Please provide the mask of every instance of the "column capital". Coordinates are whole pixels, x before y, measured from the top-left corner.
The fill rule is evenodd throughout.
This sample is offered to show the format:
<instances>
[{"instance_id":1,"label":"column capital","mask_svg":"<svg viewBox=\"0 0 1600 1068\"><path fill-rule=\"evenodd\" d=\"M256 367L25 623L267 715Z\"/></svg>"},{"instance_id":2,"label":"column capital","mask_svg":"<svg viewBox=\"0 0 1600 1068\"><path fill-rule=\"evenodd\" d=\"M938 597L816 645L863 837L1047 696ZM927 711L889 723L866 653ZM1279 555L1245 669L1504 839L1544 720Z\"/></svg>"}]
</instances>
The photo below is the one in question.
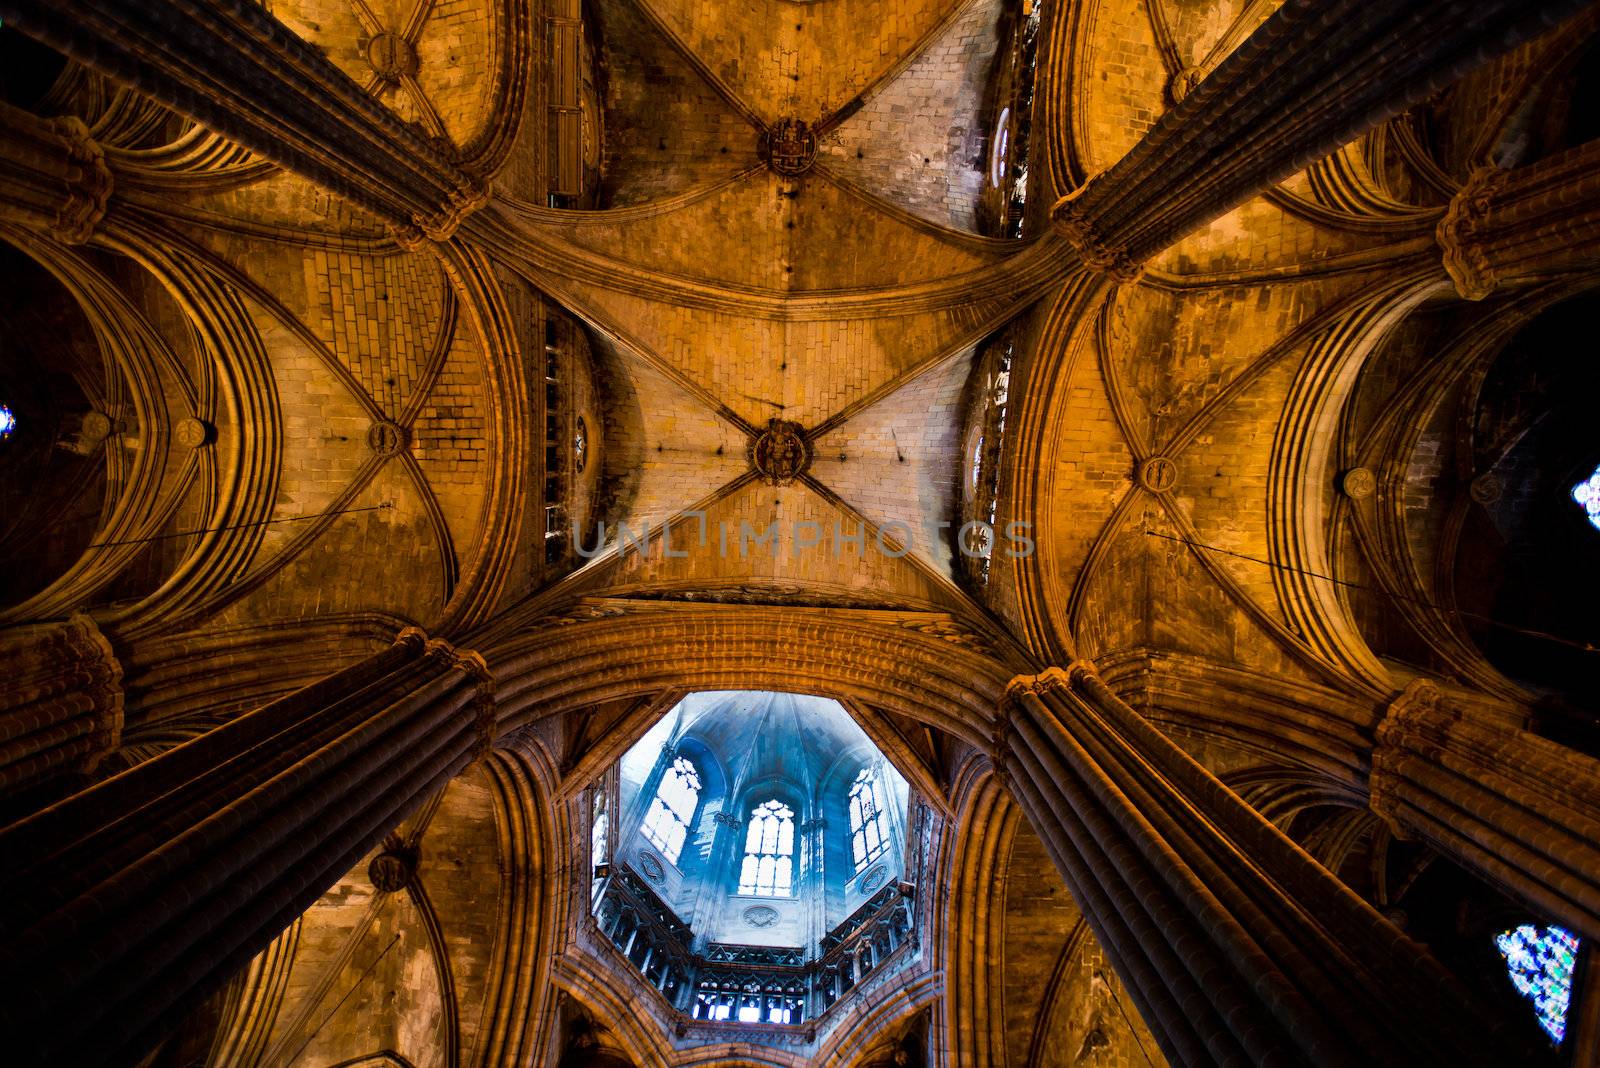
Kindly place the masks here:
<instances>
[{"instance_id":1,"label":"column capital","mask_svg":"<svg viewBox=\"0 0 1600 1068\"><path fill-rule=\"evenodd\" d=\"M0 675L8 682L0 696L0 795L64 772L90 773L120 745L124 718L123 670L110 643L89 615L79 612L62 622L24 625L0 631Z\"/></svg>"},{"instance_id":2,"label":"column capital","mask_svg":"<svg viewBox=\"0 0 1600 1068\"><path fill-rule=\"evenodd\" d=\"M1530 282L1555 274L1592 268L1600 259L1600 143L1590 142L1509 170L1490 165L1477 169L1453 199L1435 231L1444 267L1462 298L1479 301L1501 286Z\"/></svg>"},{"instance_id":3,"label":"column capital","mask_svg":"<svg viewBox=\"0 0 1600 1068\"><path fill-rule=\"evenodd\" d=\"M1453 722L1461 718L1461 710L1452 704L1443 690L1432 679L1416 678L1391 700L1382 719L1375 730L1375 751L1405 749L1433 758L1443 749L1443 734Z\"/></svg>"},{"instance_id":4,"label":"column capital","mask_svg":"<svg viewBox=\"0 0 1600 1068\"><path fill-rule=\"evenodd\" d=\"M6 203L0 206L0 218L39 230L66 244L75 245L89 241L106 214L115 182L101 146L93 139L84 123L76 117L41 118L21 109L0 102L0 170L7 193Z\"/></svg>"},{"instance_id":5,"label":"column capital","mask_svg":"<svg viewBox=\"0 0 1600 1068\"><path fill-rule=\"evenodd\" d=\"M1407 765L1414 759L1437 762L1446 745L1446 732L1450 723L1460 717L1460 710L1449 708L1444 691L1433 680L1418 677L1392 699L1374 733L1374 745L1368 778L1369 808L1386 823L1397 838L1408 840L1412 837L1401 814L1401 801L1408 787Z\"/></svg>"},{"instance_id":6,"label":"column capital","mask_svg":"<svg viewBox=\"0 0 1600 1068\"><path fill-rule=\"evenodd\" d=\"M1496 201L1508 185L1508 173L1494 164L1478 168L1451 200L1445 214L1436 227L1435 236L1443 255L1443 264L1461 297L1471 301L1483 300L1495 289L1498 280L1482 240Z\"/></svg>"},{"instance_id":7,"label":"column capital","mask_svg":"<svg viewBox=\"0 0 1600 1068\"><path fill-rule=\"evenodd\" d=\"M459 649L447 645L453 658L455 665L472 677L481 692L492 696L496 685L496 680L485 658L476 651Z\"/></svg>"},{"instance_id":8,"label":"column capital","mask_svg":"<svg viewBox=\"0 0 1600 1068\"><path fill-rule=\"evenodd\" d=\"M1050 209L1050 218L1053 226L1081 256L1085 265L1094 271L1107 275L1120 284L1136 283L1143 275L1145 268L1143 263L1134 260L1124 248L1109 244L1097 233L1093 220L1075 204L1076 198L1090 186L1088 181L1058 200Z\"/></svg>"},{"instance_id":9,"label":"column capital","mask_svg":"<svg viewBox=\"0 0 1600 1068\"><path fill-rule=\"evenodd\" d=\"M422 628L415 626L406 626L397 633L394 640L394 645L407 645L418 651L425 648L430 639Z\"/></svg>"},{"instance_id":10,"label":"column capital","mask_svg":"<svg viewBox=\"0 0 1600 1068\"><path fill-rule=\"evenodd\" d=\"M1007 703L1016 703L1026 693L1037 695L1068 690L1080 672L1087 671L1092 672L1092 666L1085 661L1074 661L1067 669L1051 666L1034 675L1019 675L1012 678L1006 686Z\"/></svg>"},{"instance_id":11,"label":"column capital","mask_svg":"<svg viewBox=\"0 0 1600 1068\"><path fill-rule=\"evenodd\" d=\"M438 210L427 215L415 214L412 221L426 238L436 242L443 242L450 239L467 216L478 210L488 203L490 196L489 185L480 179L473 177L447 194L446 203Z\"/></svg>"}]
</instances>

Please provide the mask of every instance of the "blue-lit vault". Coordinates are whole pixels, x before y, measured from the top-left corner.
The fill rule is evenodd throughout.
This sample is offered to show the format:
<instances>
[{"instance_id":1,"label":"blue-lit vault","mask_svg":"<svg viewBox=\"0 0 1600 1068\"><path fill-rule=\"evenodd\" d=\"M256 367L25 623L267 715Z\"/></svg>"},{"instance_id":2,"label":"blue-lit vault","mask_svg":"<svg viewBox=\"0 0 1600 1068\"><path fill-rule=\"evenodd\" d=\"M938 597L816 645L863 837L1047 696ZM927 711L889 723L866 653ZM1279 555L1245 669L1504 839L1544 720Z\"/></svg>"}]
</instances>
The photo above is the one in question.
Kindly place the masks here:
<instances>
[{"instance_id":1,"label":"blue-lit vault","mask_svg":"<svg viewBox=\"0 0 1600 1068\"><path fill-rule=\"evenodd\" d=\"M881 980L917 957L916 883L920 858L906 848L919 809L908 783L837 701L788 693L721 691L689 694L651 728L593 793L591 854L595 861L591 900L599 929L615 950L695 1031L739 1026L751 1038L798 1028L814 1033L821 1019L870 979Z\"/></svg>"}]
</instances>

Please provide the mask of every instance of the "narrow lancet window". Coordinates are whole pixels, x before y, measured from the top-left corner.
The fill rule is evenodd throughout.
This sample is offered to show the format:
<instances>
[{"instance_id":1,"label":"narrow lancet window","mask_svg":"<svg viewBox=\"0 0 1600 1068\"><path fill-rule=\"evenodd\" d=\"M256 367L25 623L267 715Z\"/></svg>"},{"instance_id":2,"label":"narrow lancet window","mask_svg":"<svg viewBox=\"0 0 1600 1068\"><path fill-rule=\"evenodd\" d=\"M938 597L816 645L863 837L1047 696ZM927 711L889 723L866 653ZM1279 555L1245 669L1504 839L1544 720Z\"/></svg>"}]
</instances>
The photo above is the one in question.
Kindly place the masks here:
<instances>
[{"instance_id":1,"label":"narrow lancet window","mask_svg":"<svg viewBox=\"0 0 1600 1068\"><path fill-rule=\"evenodd\" d=\"M701 782L694 764L684 757L678 757L663 776L643 826L643 834L671 863L677 863L698 804Z\"/></svg>"},{"instance_id":2,"label":"narrow lancet window","mask_svg":"<svg viewBox=\"0 0 1600 1068\"><path fill-rule=\"evenodd\" d=\"M857 874L885 851L888 841L877 778L870 768L863 768L852 785L849 796L850 824L854 870Z\"/></svg>"}]
</instances>

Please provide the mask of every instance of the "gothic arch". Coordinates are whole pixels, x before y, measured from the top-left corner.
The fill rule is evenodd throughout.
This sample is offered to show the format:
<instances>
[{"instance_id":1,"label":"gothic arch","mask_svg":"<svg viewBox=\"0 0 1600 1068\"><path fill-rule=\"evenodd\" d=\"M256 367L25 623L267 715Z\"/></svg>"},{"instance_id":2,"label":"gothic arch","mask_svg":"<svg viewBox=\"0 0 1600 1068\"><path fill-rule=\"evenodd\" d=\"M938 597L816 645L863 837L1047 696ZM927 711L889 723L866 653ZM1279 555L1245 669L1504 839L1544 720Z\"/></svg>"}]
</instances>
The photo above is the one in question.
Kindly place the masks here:
<instances>
[{"instance_id":1,"label":"gothic arch","mask_svg":"<svg viewBox=\"0 0 1600 1068\"><path fill-rule=\"evenodd\" d=\"M801 693L867 703L927 723L986 749L988 729L1006 682L1024 662L1019 652L989 645L983 634L940 614L844 612L606 601L587 603L520 633L493 635L479 646L496 666L500 730L506 732L538 719L621 698L646 696L670 688L685 690L755 689Z\"/></svg>"}]
</instances>

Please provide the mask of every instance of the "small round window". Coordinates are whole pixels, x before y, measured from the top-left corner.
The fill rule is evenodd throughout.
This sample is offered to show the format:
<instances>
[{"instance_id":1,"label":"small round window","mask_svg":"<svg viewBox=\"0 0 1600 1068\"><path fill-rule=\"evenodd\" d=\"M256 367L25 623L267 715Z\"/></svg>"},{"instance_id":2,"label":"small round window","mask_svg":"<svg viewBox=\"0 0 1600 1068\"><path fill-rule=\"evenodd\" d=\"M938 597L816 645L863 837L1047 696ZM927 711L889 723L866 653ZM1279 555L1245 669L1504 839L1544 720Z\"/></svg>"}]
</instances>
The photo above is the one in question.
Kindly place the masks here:
<instances>
[{"instance_id":1,"label":"small round window","mask_svg":"<svg viewBox=\"0 0 1600 1068\"><path fill-rule=\"evenodd\" d=\"M10 436L16 428L17 420L9 407L0 404L0 440L4 440Z\"/></svg>"},{"instance_id":2,"label":"small round window","mask_svg":"<svg viewBox=\"0 0 1600 1068\"><path fill-rule=\"evenodd\" d=\"M582 416L577 418L573 447L575 470L579 473L583 472L586 466L588 447L588 439L586 423Z\"/></svg>"}]
</instances>

